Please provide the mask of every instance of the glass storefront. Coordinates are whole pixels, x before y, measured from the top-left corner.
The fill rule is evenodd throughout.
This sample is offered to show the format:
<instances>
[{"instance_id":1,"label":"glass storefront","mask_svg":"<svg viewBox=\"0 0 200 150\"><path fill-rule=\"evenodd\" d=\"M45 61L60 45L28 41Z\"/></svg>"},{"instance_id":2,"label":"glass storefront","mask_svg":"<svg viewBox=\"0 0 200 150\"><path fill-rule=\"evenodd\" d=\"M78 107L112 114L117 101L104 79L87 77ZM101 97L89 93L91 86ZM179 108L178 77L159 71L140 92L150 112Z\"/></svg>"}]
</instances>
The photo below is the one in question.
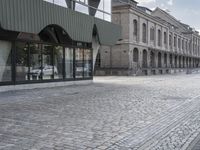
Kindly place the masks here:
<instances>
[{"instance_id":1,"label":"glass storefront","mask_svg":"<svg viewBox=\"0 0 200 150\"><path fill-rule=\"evenodd\" d=\"M11 50L12 46L11 42L4 41L0 41L0 82L4 82L11 81L12 72L10 71L12 70L11 63Z\"/></svg>"},{"instance_id":2,"label":"glass storefront","mask_svg":"<svg viewBox=\"0 0 200 150\"><path fill-rule=\"evenodd\" d=\"M84 52L84 77L91 77L92 75L92 64L91 66L92 62L92 55L91 50L87 49L85 49Z\"/></svg>"},{"instance_id":3,"label":"glass storefront","mask_svg":"<svg viewBox=\"0 0 200 150\"><path fill-rule=\"evenodd\" d=\"M29 73L28 67L29 69L28 64L28 44L22 42L18 42L16 45L16 80L19 81L24 81L28 80L28 71Z\"/></svg>"},{"instance_id":4,"label":"glass storefront","mask_svg":"<svg viewBox=\"0 0 200 150\"><path fill-rule=\"evenodd\" d=\"M69 79L74 77L73 73L74 75L74 64L73 66L74 62L74 56L73 58L74 54L74 50L71 48L65 48L65 78Z\"/></svg>"},{"instance_id":5,"label":"glass storefront","mask_svg":"<svg viewBox=\"0 0 200 150\"><path fill-rule=\"evenodd\" d=\"M30 80L42 80L42 60L41 45L39 44L30 44L29 47L30 47L29 50L30 55L29 58L30 63L30 67L29 71L30 70L28 74Z\"/></svg>"},{"instance_id":6,"label":"glass storefront","mask_svg":"<svg viewBox=\"0 0 200 150\"><path fill-rule=\"evenodd\" d=\"M84 49L78 48L76 48L75 51L76 58L75 61L76 59L75 64L76 68L76 72L75 75L76 73L76 78L83 78L84 73L83 68L84 70L83 66L84 68L84 54L83 56L84 52Z\"/></svg>"},{"instance_id":7,"label":"glass storefront","mask_svg":"<svg viewBox=\"0 0 200 150\"><path fill-rule=\"evenodd\" d=\"M76 73L75 71L76 77L77 78L81 78L86 77L84 78L91 77L92 77L92 53L90 49L86 49L76 48L75 50L76 60L75 64L76 68Z\"/></svg>"},{"instance_id":8,"label":"glass storefront","mask_svg":"<svg viewBox=\"0 0 200 150\"><path fill-rule=\"evenodd\" d=\"M54 66L53 59L54 46L50 45L42 45L42 64L41 69L42 67L41 72L42 74L41 75L43 80L47 80L54 79L54 74L58 74L57 68Z\"/></svg>"},{"instance_id":9,"label":"glass storefront","mask_svg":"<svg viewBox=\"0 0 200 150\"><path fill-rule=\"evenodd\" d=\"M54 70L54 79L63 79L63 72L64 74L63 69L63 62L64 58L63 51L63 47L61 46L55 46L54 49L54 68L53 66Z\"/></svg>"},{"instance_id":10,"label":"glass storefront","mask_svg":"<svg viewBox=\"0 0 200 150\"><path fill-rule=\"evenodd\" d=\"M92 50L87 48L71 48L59 45L47 44L38 43L20 42L15 42L13 49L14 51L12 54L12 43L4 41L0 41L0 83L4 82L8 83L12 83L17 82L14 84L27 83L38 82L42 82L66 80L73 80L92 79ZM12 67L12 61L14 65Z\"/></svg>"}]
</instances>

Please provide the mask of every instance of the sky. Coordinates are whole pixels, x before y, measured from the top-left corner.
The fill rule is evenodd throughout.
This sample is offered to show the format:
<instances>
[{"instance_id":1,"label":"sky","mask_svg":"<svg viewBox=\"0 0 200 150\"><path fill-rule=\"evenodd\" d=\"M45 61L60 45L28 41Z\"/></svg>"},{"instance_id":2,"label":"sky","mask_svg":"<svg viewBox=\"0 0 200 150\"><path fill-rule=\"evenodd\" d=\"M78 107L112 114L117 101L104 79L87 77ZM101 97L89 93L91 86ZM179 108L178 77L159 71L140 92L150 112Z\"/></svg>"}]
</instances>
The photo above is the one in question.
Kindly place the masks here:
<instances>
[{"instance_id":1,"label":"sky","mask_svg":"<svg viewBox=\"0 0 200 150\"><path fill-rule=\"evenodd\" d=\"M200 32L200 0L134 0L136 1L140 4L137 5L147 7L153 10L154 9L157 7L158 7L164 10L168 10L168 12L178 20L179 20L183 23L190 25L193 28Z\"/></svg>"}]
</instances>

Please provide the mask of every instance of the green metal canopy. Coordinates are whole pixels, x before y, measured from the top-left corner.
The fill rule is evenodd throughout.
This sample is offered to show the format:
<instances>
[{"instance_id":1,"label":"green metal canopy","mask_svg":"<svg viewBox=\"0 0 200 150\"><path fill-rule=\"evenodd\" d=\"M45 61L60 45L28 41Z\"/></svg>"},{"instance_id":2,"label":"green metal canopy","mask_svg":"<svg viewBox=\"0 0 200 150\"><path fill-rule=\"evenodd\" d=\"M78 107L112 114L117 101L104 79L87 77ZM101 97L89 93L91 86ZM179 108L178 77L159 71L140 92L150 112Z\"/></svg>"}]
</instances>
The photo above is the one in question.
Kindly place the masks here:
<instances>
[{"instance_id":1,"label":"green metal canopy","mask_svg":"<svg viewBox=\"0 0 200 150\"><path fill-rule=\"evenodd\" d=\"M69 35L74 41L92 42L92 39L93 29L96 24L100 44L105 45L114 45L121 37L121 27L119 26L103 20L95 18L91 16L80 13L67 8L49 3L42 0L0 0L0 23L2 28L6 30L31 33L37 34L41 32L46 26L51 25L57 25L63 28Z\"/></svg>"}]
</instances>

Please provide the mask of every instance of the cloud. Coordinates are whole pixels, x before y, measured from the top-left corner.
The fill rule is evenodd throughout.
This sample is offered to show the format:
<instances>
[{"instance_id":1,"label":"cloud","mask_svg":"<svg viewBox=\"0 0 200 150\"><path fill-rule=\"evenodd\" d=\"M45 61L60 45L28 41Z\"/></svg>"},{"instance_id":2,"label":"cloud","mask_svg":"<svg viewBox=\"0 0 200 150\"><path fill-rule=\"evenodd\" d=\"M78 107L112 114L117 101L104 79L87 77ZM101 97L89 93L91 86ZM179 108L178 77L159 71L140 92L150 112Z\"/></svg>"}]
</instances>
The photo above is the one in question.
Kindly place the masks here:
<instances>
[{"instance_id":1,"label":"cloud","mask_svg":"<svg viewBox=\"0 0 200 150\"><path fill-rule=\"evenodd\" d=\"M170 0L166 3L171 6L173 5L173 0Z\"/></svg>"}]
</instances>

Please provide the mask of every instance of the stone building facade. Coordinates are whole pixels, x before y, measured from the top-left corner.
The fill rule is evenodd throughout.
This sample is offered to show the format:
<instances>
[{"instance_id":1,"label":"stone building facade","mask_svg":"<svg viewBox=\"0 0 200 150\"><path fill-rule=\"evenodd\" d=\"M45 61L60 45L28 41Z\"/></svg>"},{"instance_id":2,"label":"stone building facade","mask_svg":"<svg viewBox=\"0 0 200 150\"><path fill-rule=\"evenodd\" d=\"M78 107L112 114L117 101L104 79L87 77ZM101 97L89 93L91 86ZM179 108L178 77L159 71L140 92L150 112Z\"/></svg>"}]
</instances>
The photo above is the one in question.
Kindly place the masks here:
<instances>
[{"instance_id":1,"label":"stone building facade","mask_svg":"<svg viewBox=\"0 0 200 150\"><path fill-rule=\"evenodd\" d=\"M112 22L118 24L122 26L122 39L118 41L117 45L110 47L102 47L99 54L96 66L100 68L95 70L98 75L112 74L119 75L144 75L157 74L172 73L174 72L188 70L188 68L198 68L200 65L200 38L199 33L192 28L188 25L182 23L168 13L161 9L157 8L153 11L147 8L139 6L137 2L132 0L113 0L112 9Z\"/></svg>"}]
</instances>

